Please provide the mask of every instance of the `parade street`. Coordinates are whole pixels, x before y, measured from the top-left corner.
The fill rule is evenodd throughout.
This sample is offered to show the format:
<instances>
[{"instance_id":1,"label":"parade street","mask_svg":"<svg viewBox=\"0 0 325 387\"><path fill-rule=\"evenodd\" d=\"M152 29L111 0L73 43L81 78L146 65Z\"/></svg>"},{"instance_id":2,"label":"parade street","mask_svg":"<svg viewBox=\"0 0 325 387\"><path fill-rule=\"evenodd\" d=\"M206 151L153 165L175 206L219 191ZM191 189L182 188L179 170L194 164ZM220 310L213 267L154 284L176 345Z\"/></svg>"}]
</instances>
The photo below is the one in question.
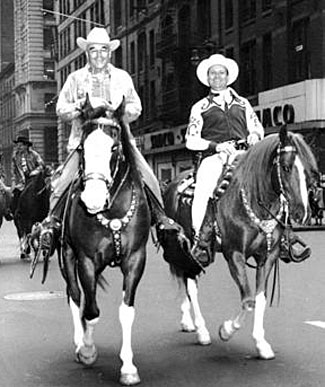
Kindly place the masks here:
<instances>
[{"instance_id":1,"label":"parade street","mask_svg":"<svg viewBox=\"0 0 325 387\"><path fill-rule=\"evenodd\" d=\"M202 311L212 338L212 345L203 347L196 344L195 333L180 333L180 308L181 296L178 286L169 273L168 265L163 261L161 253L149 242L147 266L138 290L136 300L136 311L132 341L134 353L134 362L138 368L142 386L149 387L216 387L230 386L261 387L309 387L324 386L325 374L325 282L324 231L310 231L299 233L312 248L313 253L310 259L300 264L280 264L280 301L277 305L277 293L274 306L266 310L265 323L266 339L270 342L275 353L275 360L263 361L256 358L254 341L251 336L252 318L248 317L243 328L228 342L222 342L218 335L219 324L237 314L240 308L238 290L231 278L222 256L217 254L216 261L201 278L199 287ZM41 285L43 264L38 265L33 279L29 279L29 263L19 260L18 243L13 223L4 222L0 230L0 326L1 360L0 387L74 387L118 386L119 372L121 364L119 358L121 335L118 313L122 293L121 284L122 277L118 269L106 269L104 274L109 284L107 291L99 289L98 298L101 316L95 332L95 339L100 357L92 368L85 368L74 361L72 321L66 299L64 282L60 274L56 257L52 258L46 283ZM252 279L254 275L254 269L250 269ZM273 284L271 275L269 287Z\"/></svg>"}]
</instances>

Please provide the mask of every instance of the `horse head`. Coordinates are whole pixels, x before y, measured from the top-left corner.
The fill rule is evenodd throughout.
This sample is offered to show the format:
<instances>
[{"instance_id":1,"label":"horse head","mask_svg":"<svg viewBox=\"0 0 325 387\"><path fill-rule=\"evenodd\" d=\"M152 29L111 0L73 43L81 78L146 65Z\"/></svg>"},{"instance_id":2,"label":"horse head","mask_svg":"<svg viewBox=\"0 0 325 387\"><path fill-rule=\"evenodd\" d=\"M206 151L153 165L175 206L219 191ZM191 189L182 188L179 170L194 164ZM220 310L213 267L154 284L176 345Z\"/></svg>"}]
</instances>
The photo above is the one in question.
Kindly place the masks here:
<instances>
[{"instance_id":1,"label":"horse head","mask_svg":"<svg viewBox=\"0 0 325 387\"><path fill-rule=\"evenodd\" d=\"M92 108L88 97L87 96L82 117L87 118L83 126L84 140L83 139L84 162L84 188L81 197L89 212L93 214L103 210L107 202L110 203L110 189L113 183L114 175L114 169L116 157L114 157L118 152L120 141L120 137L121 127L116 115L111 113L107 108L102 107Z\"/></svg>"},{"instance_id":2,"label":"horse head","mask_svg":"<svg viewBox=\"0 0 325 387\"><path fill-rule=\"evenodd\" d=\"M301 135L293 133L288 133L286 126L281 126L279 136L280 141L277 147L273 173L273 179L276 191L283 195L288 202L290 215L295 222L300 223L305 223L310 214L309 198L309 191L316 182L318 174L317 164L313 154L303 139Z\"/></svg>"}]
</instances>

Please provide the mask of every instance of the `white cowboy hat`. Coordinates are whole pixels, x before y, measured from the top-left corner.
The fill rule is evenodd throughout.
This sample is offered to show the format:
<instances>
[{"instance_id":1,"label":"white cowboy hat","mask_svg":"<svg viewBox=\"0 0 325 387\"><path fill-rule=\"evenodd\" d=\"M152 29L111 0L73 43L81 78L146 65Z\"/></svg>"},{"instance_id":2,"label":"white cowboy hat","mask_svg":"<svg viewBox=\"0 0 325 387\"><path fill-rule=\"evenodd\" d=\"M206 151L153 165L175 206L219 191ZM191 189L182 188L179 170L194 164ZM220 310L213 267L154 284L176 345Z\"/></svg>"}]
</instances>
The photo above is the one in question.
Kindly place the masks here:
<instances>
[{"instance_id":1,"label":"white cowboy hat","mask_svg":"<svg viewBox=\"0 0 325 387\"><path fill-rule=\"evenodd\" d=\"M211 66L216 65L222 65L227 69L228 73L228 80L227 85L229 85L236 81L238 76L239 70L237 63L232 59L227 58L220 54L215 54L200 62L196 70L197 76L201 83L209 87L208 78L208 71Z\"/></svg>"},{"instance_id":2,"label":"white cowboy hat","mask_svg":"<svg viewBox=\"0 0 325 387\"><path fill-rule=\"evenodd\" d=\"M116 39L114 40L110 40L110 38L105 28L94 27L89 33L87 37L87 39L81 38L83 37L78 37L76 41L78 46L83 50L86 51L88 46L91 44L101 44L106 45L108 46L110 51L113 51L117 49L120 45L120 41Z\"/></svg>"}]
</instances>

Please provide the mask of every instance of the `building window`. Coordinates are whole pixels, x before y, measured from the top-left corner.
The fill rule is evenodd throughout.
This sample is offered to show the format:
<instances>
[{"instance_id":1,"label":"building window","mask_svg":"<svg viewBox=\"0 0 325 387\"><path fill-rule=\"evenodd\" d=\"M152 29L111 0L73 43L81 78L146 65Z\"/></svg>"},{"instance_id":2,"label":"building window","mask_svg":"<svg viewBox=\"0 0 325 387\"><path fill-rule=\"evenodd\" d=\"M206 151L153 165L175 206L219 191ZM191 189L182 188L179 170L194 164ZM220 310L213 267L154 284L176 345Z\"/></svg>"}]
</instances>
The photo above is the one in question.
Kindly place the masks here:
<instances>
[{"instance_id":1,"label":"building window","mask_svg":"<svg viewBox=\"0 0 325 387\"><path fill-rule=\"evenodd\" d=\"M256 43L254 39L242 45L240 52L241 73L246 75L241 77L241 82L240 87L241 93L246 96L250 96L256 94L256 71L255 67L256 59Z\"/></svg>"},{"instance_id":2,"label":"building window","mask_svg":"<svg viewBox=\"0 0 325 387\"><path fill-rule=\"evenodd\" d=\"M291 48L290 52L289 69L289 76L290 82L296 82L304 80L309 78L309 73L308 52L307 45L308 23L309 23L308 19L303 19L294 23L292 27Z\"/></svg>"},{"instance_id":3,"label":"building window","mask_svg":"<svg viewBox=\"0 0 325 387\"><path fill-rule=\"evenodd\" d=\"M50 61L46 60L44 62L44 71L43 75L44 79L49 80L55 80L55 66L54 61Z\"/></svg>"},{"instance_id":4,"label":"building window","mask_svg":"<svg viewBox=\"0 0 325 387\"><path fill-rule=\"evenodd\" d=\"M150 67L154 67L155 63L155 35L154 30L151 30L149 34L149 53Z\"/></svg>"},{"instance_id":5,"label":"building window","mask_svg":"<svg viewBox=\"0 0 325 387\"><path fill-rule=\"evenodd\" d=\"M262 47L263 53L263 90L271 89L272 85L272 56L273 58L272 51L272 34L268 33L263 36L263 49Z\"/></svg>"},{"instance_id":6,"label":"building window","mask_svg":"<svg viewBox=\"0 0 325 387\"><path fill-rule=\"evenodd\" d=\"M233 26L233 0L225 0L225 28L228 29L232 28Z\"/></svg>"},{"instance_id":7,"label":"building window","mask_svg":"<svg viewBox=\"0 0 325 387\"><path fill-rule=\"evenodd\" d=\"M44 130L44 154L45 162L50 164L51 163L56 163L58 159L58 151L57 153L58 145L57 135L58 136L56 125L52 127L45 127Z\"/></svg>"},{"instance_id":8,"label":"building window","mask_svg":"<svg viewBox=\"0 0 325 387\"><path fill-rule=\"evenodd\" d=\"M44 28L43 33L43 49L46 51L51 51L53 48L54 42L52 30L52 27L47 27L49 28Z\"/></svg>"},{"instance_id":9,"label":"building window","mask_svg":"<svg viewBox=\"0 0 325 387\"><path fill-rule=\"evenodd\" d=\"M43 8L44 10L53 11L51 12L46 12L44 11L43 13L45 20L55 20L54 13L52 13L54 10L53 4L53 0L43 0Z\"/></svg>"},{"instance_id":10,"label":"building window","mask_svg":"<svg viewBox=\"0 0 325 387\"><path fill-rule=\"evenodd\" d=\"M115 0L114 3L114 18L115 26L118 27L122 25L122 16L121 1L119 0Z\"/></svg>"},{"instance_id":11,"label":"building window","mask_svg":"<svg viewBox=\"0 0 325 387\"><path fill-rule=\"evenodd\" d=\"M233 47L230 47L226 48L225 52L225 56L228 58L234 59L234 49Z\"/></svg>"},{"instance_id":12,"label":"building window","mask_svg":"<svg viewBox=\"0 0 325 387\"><path fill-rule=\"evenodd\" d=\"M136 70L135 55L135 42L131 42L130 50L131 64L130 62L131 67L130 70L131 74L135 74Z\"/></svg>"},{"instance_id":13,"label":"building window","mask_svg":"<svg viewBox=\"0 0 325 387\"><path fill-rule=\"evenodd\" d=\"M210 0L201 0L198 2L197 9L197 15L198 19L197 23L198 27L198 33L201 39L204 40L211 36L211 7Z\"/></svg>"},{"instance_id":14,"label":"building window","mask_svg":"<svg viewBox=\"0 0 325 387\"><path fill-rule=\"evenodd\" d=\"M151 118L154 118L155 107L156 95L155 81L151 81L150 84L150 102L149 100L150 106L150 110Z\"/></svg>"},{"instance_id":15,"label":"building window","mask_svg":"<svg viewBox=\"0 0 325 387\"><path fill-rule=\"evenodd\" d=\"M115 52L115 57L114 55L115 61L115 65L118 67L123 67L122 49L120 46Z\"/></svg>"},{"instance_id":16,"label":"building window","mask_svg":"<svg viewBox=\"0 0 325 387\"><path fill-rule=\"evenodd\" d=\"M241 24L244 23L248 22L256 18L256 0L241 0L239 4L239 11L240 9L239 15L240 19L239 19Z\"/></svg>"},{"instance_id":17,"label":"building window","mask_svg":"<svg viewBox=\"0 0 325 387\"><path fill-rule=\"evenodd\" d=\"M145 33L141 33L138 38L138 68L139 72L147 70L146 69L145 62L146 56L147 58L146 45L146 37Z\"/></svg>"},{"instance_id":18,"label":"building window","mask_svg":"<svg viewBox=\"0 0 325 387\"><path fill-rule=\"evenodd\" d=\"M45 93L44 96L44 108L45 112L55 112L56 105L56 101L55 99L56 95L52 93Z\"/></svg>"},{"instance_id":19,"label":"building window","mask_svg":"<svg viewBox=\"0 0 325 387\"><path fill-rule=\"evenodd\" d=\"M271 9L272 7L272 0L262 0L262 11L266 11Z\"/></svg>"}]
</instances>

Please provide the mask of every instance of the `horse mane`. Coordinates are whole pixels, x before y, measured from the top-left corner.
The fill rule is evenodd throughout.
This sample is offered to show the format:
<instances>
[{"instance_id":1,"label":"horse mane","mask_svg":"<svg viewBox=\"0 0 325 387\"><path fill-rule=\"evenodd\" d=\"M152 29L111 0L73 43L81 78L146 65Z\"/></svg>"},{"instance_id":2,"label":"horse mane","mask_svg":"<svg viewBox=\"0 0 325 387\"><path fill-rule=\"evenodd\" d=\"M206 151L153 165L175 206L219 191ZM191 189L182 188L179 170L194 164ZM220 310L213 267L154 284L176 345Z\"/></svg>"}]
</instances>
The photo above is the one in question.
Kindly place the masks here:
<instances>
[{"instance_id":1,"label":"horse mane","mask_svg":"<svg viewBox=\"0 0 325 387\"><path fill-rule=\"evenodd\" d=\"M121 141L123 150L123 154L130 168L133 178L141 184L142 179L139 171L137 167L138 163L137 159L136 150L135 149L136 145L132 146L132 141L135 142L135 140L131 132L129 124L125 122L124 114L125 110L125 101L123 97L123 101L117 109L114 115L120 125L121 129Z\"/></svg>"},{"instance_id":2,"label":"horse mane","mask_svg":"<svg viewBox=\"0 0 325 387\"><path fill-rule=\"evenodd\" d=\"M238 184L239 190L244 189L249 202L251 202L254 197L254 201L259 200L266 202L270 202L270 194L272 193L271 174L266 172L271 172L271 170L277 147L279 143L279 139L278 135L273 134L266 137L264 140L257 143L246 152L234 174L233 182Z\"/></svg>"},{"instance_id":3,"label":"horse mane","mask_svg":"<svg viewBox=\"0 0 325 387\"><path fill-rule=\"evenodd\" d=\"M271 176L272 167L276 153L280 140L278 134L271 134L266 137L248 150L244 156L239 166L235 172L233 182L238 184L239 190L244 189L249 202L258 202L269 203L276 195L272 187ZM289 132L288 135L289 142L295 147L304 167L308 178L317 172L317 165L315 157L301 135L296 133Z\"/></svg>"}]
</instances>

